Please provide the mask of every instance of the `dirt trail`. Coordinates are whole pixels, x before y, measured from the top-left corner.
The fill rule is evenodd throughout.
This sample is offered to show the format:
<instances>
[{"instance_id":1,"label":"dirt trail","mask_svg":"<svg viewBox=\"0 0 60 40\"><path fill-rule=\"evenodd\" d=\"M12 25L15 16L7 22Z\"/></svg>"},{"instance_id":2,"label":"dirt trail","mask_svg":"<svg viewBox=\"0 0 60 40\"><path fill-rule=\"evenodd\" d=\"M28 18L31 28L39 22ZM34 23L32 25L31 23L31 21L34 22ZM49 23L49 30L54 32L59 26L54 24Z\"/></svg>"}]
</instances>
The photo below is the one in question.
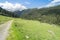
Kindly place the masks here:
<instances>
[{"instance_id":1,"label":"dirt trail","mask_svg":"<svg viewBox=\"0 0 60 40\"><path fill-rule=\"evenodd\" d=\"M8 36L8 31L13 21L12 19L11 21L9 21L1 25L0 26L0 40L6 40L7 34Z\"/></svg>"}]
</instances>

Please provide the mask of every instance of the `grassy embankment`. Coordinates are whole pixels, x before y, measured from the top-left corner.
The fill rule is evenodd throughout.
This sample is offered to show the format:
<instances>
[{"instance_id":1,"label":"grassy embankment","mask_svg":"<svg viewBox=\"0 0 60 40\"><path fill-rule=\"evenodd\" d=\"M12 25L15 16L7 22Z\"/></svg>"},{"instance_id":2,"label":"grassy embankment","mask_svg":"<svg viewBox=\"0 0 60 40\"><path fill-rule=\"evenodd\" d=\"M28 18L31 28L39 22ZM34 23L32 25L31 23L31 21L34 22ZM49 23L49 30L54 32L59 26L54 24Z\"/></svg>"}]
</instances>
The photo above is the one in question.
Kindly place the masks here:
<instances>
[{"instance_id":1,"label":"grassy embankment","mask_svg":"<svg viewBox=\"0 0 60 40\"><path fill-rule=\"evenodd\" d=\"M7 39L8 40L60 40L60 26L54 25L52 24L42 23L38 21L27 20L21 19L15 19L12 25L12 26L9 31L9 35Z\"/></svg>"},{"instance_id":2,"label":"grassy embankment","mask_svg":"<svg viewBox=\"0 0 60 40\"><path fill-rule=\"evenodd\" d=\"M0 15L0 24L4 23L12 19L11 17L8 17Z\"/></svg>"}]
</instances>

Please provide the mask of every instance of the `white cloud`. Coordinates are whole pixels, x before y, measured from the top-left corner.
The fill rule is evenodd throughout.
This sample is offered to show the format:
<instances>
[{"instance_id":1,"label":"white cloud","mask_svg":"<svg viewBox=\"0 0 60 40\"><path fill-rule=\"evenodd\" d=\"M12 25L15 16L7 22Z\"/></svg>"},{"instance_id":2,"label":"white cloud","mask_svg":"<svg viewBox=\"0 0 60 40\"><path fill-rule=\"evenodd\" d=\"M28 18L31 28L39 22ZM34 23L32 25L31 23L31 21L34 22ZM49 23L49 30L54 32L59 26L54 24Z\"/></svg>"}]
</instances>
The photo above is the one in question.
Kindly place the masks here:
<instances>
[{"instance_id":1,"label":"white cloud","mask_svg":"<svg viewBox=\"0 0 60 40\"><path fill-rule=\"evenodd\" d=\"M48 5L45 6L48 7L58 5L60 4L60 0L55 0L51 1Z\"/></svg>"},{"instance_id":2,"label":"white cloud","mask_svg":"<svg viewBox=\"0 0 60 40\"><path fill-rule=\"evenodd\" d=\"M20 11L28 8L26 8L26 7L18 3L15 3L15 4L5 1L7 2L1 3L0 2L0 7L2 7L2 8L7 10L10 11L20 10Z\"/></svg>"},{"instance_id":3,"label":"white cloud","mask_svg":"<svg viewBox=\"0 0 60 40\"><path fill-rule=\"evenodd\" d=\"M43 8L50 7L58 5L60 5L60 0L52 0L49 4L38 7L39 8ZM51 0L49 0L49 1L50 1Z\"/></svg>"}]
</instances>

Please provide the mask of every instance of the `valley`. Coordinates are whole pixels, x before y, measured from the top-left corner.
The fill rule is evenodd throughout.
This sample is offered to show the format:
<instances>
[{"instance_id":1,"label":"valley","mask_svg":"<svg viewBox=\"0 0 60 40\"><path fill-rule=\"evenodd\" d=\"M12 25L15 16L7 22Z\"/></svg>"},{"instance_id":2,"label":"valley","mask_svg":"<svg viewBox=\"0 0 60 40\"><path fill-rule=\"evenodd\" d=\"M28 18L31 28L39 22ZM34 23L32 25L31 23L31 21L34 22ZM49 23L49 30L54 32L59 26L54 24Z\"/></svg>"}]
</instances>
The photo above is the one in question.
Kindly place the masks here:
<instances>
[{"instance_id":1,"label":"valley","mask_svg":"<svg viewBox=\"0 0 60 40\"><path fill-rule=\"evenodd\" d=\"M3 24L11 20L13 20L12 24L10 26L8 30L8 34L10 34L6 37L6 40L60 40L60 11L59 10L60 10L60 5L59 6L49 7L49 8L41 8L41 9L36 9L36 8L33 8L33 9L26 9L26 10L22 10L22 11L14 11L15 12L7 11L7 10L3 9L0 7L0 25L2 25L3 27L2 29L0 28L0 31L4 29L6 29L6 26L8 26L9 25L9 23L8 24L6 24L6 26L3 26L2 24ZM7 31L3 31L3 33ZM3 35L3 36L5 36ZM0 32L1 33L1 32ZM0 35L1 36L1 35ZM3 39L3 38L2 38ZM0 40L1 40L1 39Z\"/></svg>"}]
</instances>

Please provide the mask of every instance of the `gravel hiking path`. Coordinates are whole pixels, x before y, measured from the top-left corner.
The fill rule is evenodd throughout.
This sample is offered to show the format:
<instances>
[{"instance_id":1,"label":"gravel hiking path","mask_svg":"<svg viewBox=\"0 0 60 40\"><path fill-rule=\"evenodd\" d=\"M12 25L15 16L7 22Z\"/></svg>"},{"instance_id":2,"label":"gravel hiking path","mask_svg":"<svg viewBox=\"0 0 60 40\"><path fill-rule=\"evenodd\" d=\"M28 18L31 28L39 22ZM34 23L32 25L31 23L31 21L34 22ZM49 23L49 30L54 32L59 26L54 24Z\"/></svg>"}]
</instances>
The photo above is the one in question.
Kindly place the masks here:
<instances>
[{"instance_id":1,"label":"gravel hiking path","mask_svg":"<svg viewBox=\"0 0 60 40\"><path fill-rule=\"evenodd\" d=\"M0 25L0 40L6 40L7 34L8 36L8 31L13 21L14 20L11 20L5 23Z\"/></svg>"}]
</instances>

